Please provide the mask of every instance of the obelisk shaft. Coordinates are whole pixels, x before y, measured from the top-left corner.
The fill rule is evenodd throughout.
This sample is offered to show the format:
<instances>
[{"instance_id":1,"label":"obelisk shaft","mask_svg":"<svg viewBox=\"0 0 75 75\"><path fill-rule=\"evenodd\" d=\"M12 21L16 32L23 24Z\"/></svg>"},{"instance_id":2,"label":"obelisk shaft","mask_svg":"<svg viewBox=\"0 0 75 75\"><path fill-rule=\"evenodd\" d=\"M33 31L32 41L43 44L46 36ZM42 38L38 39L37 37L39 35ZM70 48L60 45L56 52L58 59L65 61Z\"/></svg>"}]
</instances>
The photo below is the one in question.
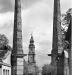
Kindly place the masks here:
<instances>
[{"instance_id":1,"label":"obelisk shaft","mask_svg":"<svg viewBox=\"0 0 75 75\"><path fill-rule=\"evenodd\" d=\"M63 56L62 58L63 54L63 50L62 43L62 38L61 25L61 17L60 4L60 0L54 0L54 12L53 17L54 15L53 20L53 38L52 51L52 64L54 68L54 72L53 70L52 75L63 75L62 71L60 74L60 71L64 70L60 67L64 64L62 62ZM60 57L58 56L61 55ZM61 63L63 64L60 64ZM59 68L60 68L60 69L59 70Z\"/></svg>"},{"instance_id":2,"label":"obelisk shaft","mask_svg":"<svg viewBox=\"0 0 75 75\"><path fill-rule=\"evenodd\" d=\"M60 50L60 46L62 46L62 39L61 26L61 18L60 5L60 0L54 0L54 12L53 25L53 43L52 47L53 49L53 53L57 55L57 53L62 53L63 49L61 48Z\"/></svg>"},{"instance_id":3,"label":"obelisk shaft","mask_svg":"<svg viewBox=\"0 0 75 75\"><path fill-rule=\"evenodd\" d=\"M23 70L24 72L23 68L24 70L24 62L23 64L24 58L23 59L24 54L23 56L22 42L22 27L21 14L21 0L15 0L15 6L14 19L14 25L13 38L13 48L11 58L11 67L12 65L11 69L12 68L11 72L12 70L12 75L23 75Z\"/></svg>"},{"instance_id":4,"label":"obelisk shaft","mask_svg":"<svg viewBox=\"0 0 75 75\"><path fill-rule=\"evenodd\" d=\"M14 21L14 27L13 40L13 45L14 55L15 53L19 54L23 54L22 45L22 27L21 14L21 0L15 0L15 8Z\"/></svg>"}]
</instances>

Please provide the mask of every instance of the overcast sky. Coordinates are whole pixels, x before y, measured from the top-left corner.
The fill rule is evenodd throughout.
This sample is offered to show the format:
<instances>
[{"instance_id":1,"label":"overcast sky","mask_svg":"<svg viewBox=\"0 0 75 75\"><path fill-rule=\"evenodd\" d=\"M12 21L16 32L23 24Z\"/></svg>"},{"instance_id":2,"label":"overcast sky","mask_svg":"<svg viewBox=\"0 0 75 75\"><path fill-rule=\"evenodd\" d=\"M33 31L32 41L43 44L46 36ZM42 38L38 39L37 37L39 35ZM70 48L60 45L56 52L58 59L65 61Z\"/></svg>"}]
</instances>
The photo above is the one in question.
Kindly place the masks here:
<instances>
[{"instance_id":1,"label":"overcast sky","mask_svg":"<svg viewBox=\"0 0 75 75\"><path fill-rule=\"evenodd\" d=\"M22 19L23 35L23 47L24 53L28 53L28 49L30 37L30 34L33 33L34 38L35 42L36 50L35 48L36 52L36 60L38 65L41 66L44 64L49 63L50 63L50 57L47 56L47 54L51 52L52 42L52 33L53 17L53 1L55 0L22 0ZM14 14L14 0L0 0L0 32L1 34L5 34L8 37L10 45L12 46L13 34L13 30ZM71 0L60 0L61 2L61 13L65 13L70 7L71 9ZM27 62L27 57L26 60Z\"/></svg>"}]
</instances>

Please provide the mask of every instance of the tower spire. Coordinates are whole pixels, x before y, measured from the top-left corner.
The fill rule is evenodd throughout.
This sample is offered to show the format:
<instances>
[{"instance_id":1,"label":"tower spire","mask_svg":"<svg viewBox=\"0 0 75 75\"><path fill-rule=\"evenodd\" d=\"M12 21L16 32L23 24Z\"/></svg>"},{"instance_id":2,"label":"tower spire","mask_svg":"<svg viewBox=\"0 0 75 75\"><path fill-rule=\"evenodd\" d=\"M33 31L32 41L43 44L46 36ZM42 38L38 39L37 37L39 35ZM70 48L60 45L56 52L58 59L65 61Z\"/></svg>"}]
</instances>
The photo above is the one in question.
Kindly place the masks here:
<instances>
[{"instance_id":1,"label":"tower spire","mask_svg":"<svg viewBox=\"0 0 75 75\"><path fill-rule=\"evenodd\" d=\"M31 43L35 44L34 43L33 35L31 33L30 43Z\"/></svg>"}]
</instances>

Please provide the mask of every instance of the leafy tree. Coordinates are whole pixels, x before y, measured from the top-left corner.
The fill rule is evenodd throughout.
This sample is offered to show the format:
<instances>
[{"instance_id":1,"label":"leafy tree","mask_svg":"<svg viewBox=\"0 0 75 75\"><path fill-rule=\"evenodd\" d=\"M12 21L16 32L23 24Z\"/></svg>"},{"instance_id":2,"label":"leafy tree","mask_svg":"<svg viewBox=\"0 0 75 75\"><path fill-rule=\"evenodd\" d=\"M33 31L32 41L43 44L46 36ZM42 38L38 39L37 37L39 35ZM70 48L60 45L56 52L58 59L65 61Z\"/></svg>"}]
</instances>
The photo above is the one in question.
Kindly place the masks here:
<instances>
[{"instance_id":1,"label":"leafy tree","mask_svg":"<svg viewBox=\"0 0 75 75\"><path fill-rule=\"evenodd\" d=\"M42 68L42 75L51 75L51 69L50 64L45 64Z\"/></svg>"},{"instance_id":2,"label":"leafy tree","mask_svg":"<svg viewBox=\"0 0 75 75\"><path fill-rule=\"evenodd\" d=\"M72 8L68 9L68 11L65 14L62 14L62 30L67 32L70 23L72 23ZM73 25L71 24L71 25Z\"/></svg>"},{"instance_id":3,"label":"leafy tree","mask_svg":"<svg viewBox=\"0 0 75 75\"><path fill-rule=\"evenodd\" d=\"M68 58L69 62L69 71L70 69L69 74L72 75L72 51L71 47L72 41L71 42L72 36L72 9L71 8L66 12L67 13L62 16L63 17L62 22L62 27L63 29L62 30L64 34L64 36L65 36L63 40L65 41L63 41L64 49L65 50L69 50L67 51L69 55L69 60Z\"/></svg>"},{"instance_id":4,"label":"leafy tree","mask_svg":"<svg viewBox=\"0 0 75 75\"><path fill-rule=\"evenodd\" d=\"M7 38L4 34L0 34L0 49L7 50L12 48L8 45L9 44L9 40Z\"/></svg>"}]
</instances>

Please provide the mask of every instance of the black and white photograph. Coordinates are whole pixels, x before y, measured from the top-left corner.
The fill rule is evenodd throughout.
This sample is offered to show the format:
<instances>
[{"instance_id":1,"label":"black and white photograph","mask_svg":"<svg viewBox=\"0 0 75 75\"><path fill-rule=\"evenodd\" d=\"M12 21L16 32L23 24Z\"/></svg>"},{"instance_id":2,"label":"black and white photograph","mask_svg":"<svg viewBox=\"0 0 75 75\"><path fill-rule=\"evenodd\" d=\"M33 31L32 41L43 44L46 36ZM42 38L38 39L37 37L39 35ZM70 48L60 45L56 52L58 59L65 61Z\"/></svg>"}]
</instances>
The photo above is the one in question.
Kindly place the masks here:
<instances>
[{"instance_id":1,"label":"black and white photograph","mask_svg":"<svg viewBox=\"0 0 75 75\"><path fill-rule=\"evenodd\" d=\"M72 0L0 0L0 75L72 75Z\"/></svg>"}]
</instances>

